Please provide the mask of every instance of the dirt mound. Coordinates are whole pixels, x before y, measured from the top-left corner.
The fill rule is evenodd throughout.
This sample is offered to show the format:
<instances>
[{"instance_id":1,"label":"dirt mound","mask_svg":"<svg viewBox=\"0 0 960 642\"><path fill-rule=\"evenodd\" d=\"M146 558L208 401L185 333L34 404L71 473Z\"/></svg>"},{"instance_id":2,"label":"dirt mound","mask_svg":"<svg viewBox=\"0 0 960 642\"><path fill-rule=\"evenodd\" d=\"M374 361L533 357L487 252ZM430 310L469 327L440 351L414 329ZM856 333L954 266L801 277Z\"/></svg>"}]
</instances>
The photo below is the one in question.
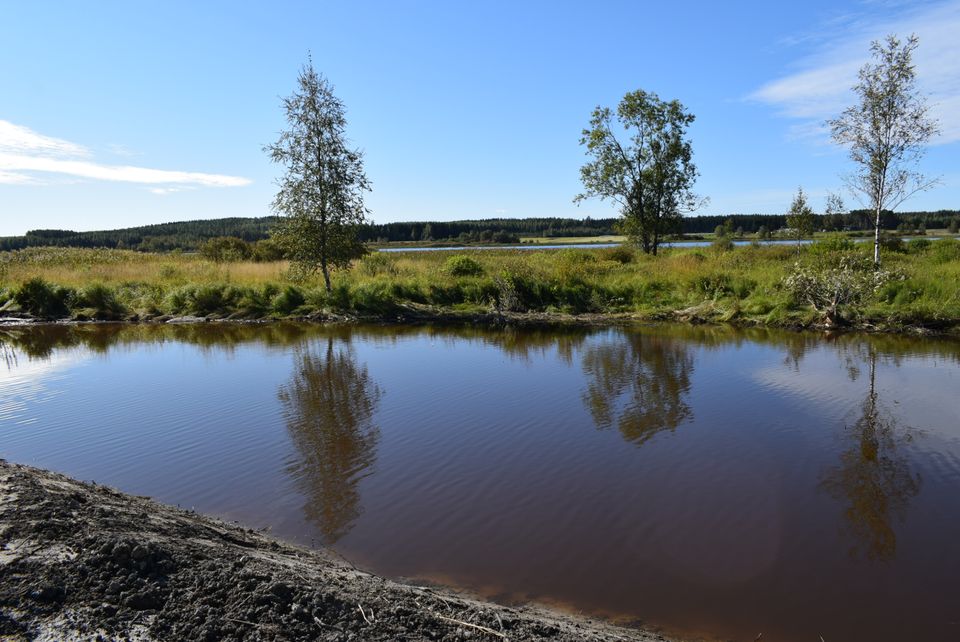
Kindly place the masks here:
<instances>
[{"instance_id":1,"label":"dirt mound","mask_svg":"<svg viewBox=\"0 0 960 642\"><path fill-rule=\"evenodd\" d=\"M358 571L330 554L291 546L255 532L96 485L77 482L65 476L0 461L0 640L116 639L139 640L457 640L664 640L659 635L550 613L537 608L512 609L468 599L439 590L400 584Z\"/></svg>"}]
</instances>

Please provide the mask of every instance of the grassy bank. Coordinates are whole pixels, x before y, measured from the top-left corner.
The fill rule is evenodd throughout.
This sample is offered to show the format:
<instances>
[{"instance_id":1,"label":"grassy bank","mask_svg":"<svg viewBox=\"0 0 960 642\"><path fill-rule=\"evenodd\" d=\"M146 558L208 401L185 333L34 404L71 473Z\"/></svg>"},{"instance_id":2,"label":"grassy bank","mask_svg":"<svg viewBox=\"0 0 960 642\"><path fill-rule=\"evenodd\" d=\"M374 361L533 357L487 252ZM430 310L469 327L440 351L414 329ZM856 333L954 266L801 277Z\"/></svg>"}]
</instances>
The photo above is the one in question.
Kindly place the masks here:
<instances>
[{"instance_id":1,"label":"grassy bank","mask_svg":"<svg viewBox=\"0 0 960 642\"><path fill-rule=\"evenodd\" d=\"M296 283L287 279L285 263L214 263L193 255L135 253L131 251L36 248L0 254L0 314L28 314L49 318L102 319L144 319L165 315L246 318L345 315L391 319L414 311L423 315L496 313L553 315L570 314L620 315L640 319L680 319L778 326L806 326L820 322L823 316L784 286L799 259L792 245L667 249L657 258L622 248L531 251L496 251L373 253L357 262L351 270L335 274L333 293L325 292L319 279ZM899 275L866 300L843 311L854 325L891 330L920 326L943 330L960 329L960 241L912 241L884 253L884 266ZM802 248L799 261L813 267L830 258L830 241ZM872 249L865 245L847 251L865 255Z\"/></svg>"}]
</instances>

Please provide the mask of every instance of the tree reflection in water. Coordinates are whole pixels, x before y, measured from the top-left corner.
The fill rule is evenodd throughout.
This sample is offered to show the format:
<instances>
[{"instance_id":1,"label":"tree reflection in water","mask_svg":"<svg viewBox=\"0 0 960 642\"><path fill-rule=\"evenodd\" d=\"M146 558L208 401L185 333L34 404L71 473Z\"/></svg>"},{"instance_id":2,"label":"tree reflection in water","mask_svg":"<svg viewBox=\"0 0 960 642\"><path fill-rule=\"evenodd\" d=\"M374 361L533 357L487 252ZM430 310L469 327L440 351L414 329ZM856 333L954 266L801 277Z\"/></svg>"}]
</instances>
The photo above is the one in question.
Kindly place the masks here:
<instances>
[{"instance_id":1,"label":"tree reflection in water","mask_svg":"<svg viewBox=\"0 0 960 642\"><path fill-rule=\"evenodd\" d=\"M820 486L845 505L844 515L849 533L856 540L850 551L852 556L864 555L867 559L882 561L893 560L896 550L896 536L893 520L903 522L910 499L919 494L921 477L912 473L906 455L898 450L898 446L913 439L911 433L898 428L895 417L882 407L876 389L876 353L872 351L869 356L870 376L869 391L862 405L860 418L845 431L844 438L851 443L840 455L840 465L825 471Z\"/></svg>"},{"instance_id":2,"label":"tree reflection in water","mask_svg":"<svg viewBox=\"0 0 960 642\"><path fill-rule=\"evenodd\" d=\"M669 337L633 333L625 336L623 342L609 342L585 348L582 364L589 382L582 398L598 428L605 429L615 425L626 440L641 445L663 430L672 430L691 417L692 412L685 399L690 389L690 380L693 370L693 360L683 342Z\"/></svg>"},{"instance_id":3,"label":"tree reflection in water","mask_svg":"<svg viewBox=\"0 0 960 642\"><path fill-rule=\"evenodd\" d=\"M335 351L333 337L328 337L325 351L313 351L306 342L296 353L293 376L289 382L281 387L278 394L291 438L300 457L288 466L288 471L309 498L304 511L308 519L316 524L328 544L332 544L348 532L362 511L357 484L368 474L376 456L375 450L379 439L379 429L372 420L382 392L370 377L366 366L358 365L354 353L344 338Z\"/></svg>"}]
</instances>

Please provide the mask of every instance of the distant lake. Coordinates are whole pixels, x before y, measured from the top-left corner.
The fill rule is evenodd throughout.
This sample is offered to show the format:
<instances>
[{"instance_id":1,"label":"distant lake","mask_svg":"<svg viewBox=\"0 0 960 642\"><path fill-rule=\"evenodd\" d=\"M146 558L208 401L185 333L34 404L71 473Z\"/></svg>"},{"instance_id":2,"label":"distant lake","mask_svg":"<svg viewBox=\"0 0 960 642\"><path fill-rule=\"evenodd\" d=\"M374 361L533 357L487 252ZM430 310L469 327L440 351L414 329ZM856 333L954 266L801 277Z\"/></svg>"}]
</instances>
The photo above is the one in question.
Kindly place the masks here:
<instances>
[{"instance_id":1,"label":"distant lake","mask_svg":"<svg viewBox=\"0 0 960 642\"><path fill-rule=\"evenodd\" d=\"M210 323L190 326L49 326L0 328L0 457L67 473L259 528L301 544L332 547L363 568L391 577L447 583L505 602L536 600L569 609L648 623L678 634L740 640L815 641L960 640L960 341L886 336L838 335L664 325L623 329L552 331L414 327L328 327L300 324L238 325Z\"/></svg>"},{"instance_id":2,"label":"distant lake","mask_svg":"<svg viewBox=\"0 0 960 642\"><path fill-rule=\"evenodd\" d=\"M409 247L379 248L379 252L408 252L441 251L499 250L536 250L577 248L582 249L618 247L622 243L572 243L568 244L530 244L490 246L485 245L438 247ZM709 247L713 241L699 240L701 241L685 241L665 242L660 245L663 247ZM762 245L797 245L797 240L788 240L779 239L773 240L758 241ZM739 246L751 245L754 240L733 240L734 245ZM873 238L862 238L850 239L856 242L873 242ZM815 241L809 239L800 240L801 245L806 245ZM907 241L914 239L905 237L901 240Z\"/></svg>"}]
</instances>

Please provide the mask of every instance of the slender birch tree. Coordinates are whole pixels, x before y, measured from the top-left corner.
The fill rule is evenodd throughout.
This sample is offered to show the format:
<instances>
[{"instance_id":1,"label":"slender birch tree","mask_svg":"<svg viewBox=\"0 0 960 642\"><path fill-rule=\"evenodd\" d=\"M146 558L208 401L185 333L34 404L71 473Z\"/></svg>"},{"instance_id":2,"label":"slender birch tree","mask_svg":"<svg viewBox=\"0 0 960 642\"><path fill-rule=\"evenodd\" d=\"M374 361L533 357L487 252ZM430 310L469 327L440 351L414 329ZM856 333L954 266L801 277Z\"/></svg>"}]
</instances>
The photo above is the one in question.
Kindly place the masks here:
<instances>
[{"instance_id":1,"label":"slender birch tree","mask_svg":"<svg viewBox=\"0 0 960 642\"><path fill-rule=\"evenodd\" d=\"M925 99L916 88L915 69L912 58L919 41L915 34L902 43L895 35L888 35L884 41L874 41L871 45L873 62L865 64L859 71L859 82L852 88L858 100L837 118L827 121L833 140L849 149L850 157L857 166L857 170L847 178L848 186L871 210L875 217L874 264L880 265L880 231L881 213L885 210L892 211L911 196L934 186L938 181L924 176L916 168L929 142L939 131L938 122L929 115Z\"/></svg>"},{"instance_id":2,"label":"slender birch tree","mask_svg":"<svg viewBox=\"0 0 960 642\"><path fill-rule=\"evenodd\" d=\"M283 101L287 125L277 142L264 148L273 161L284 166L286 171L279 181L279 190L273 202L273 209L283 217L273 232L273 237L291 261L292 272L296 278L303 278L318 271L322 272L326 290L331 291L330 269L349 267L351 261L367 252L358 235L360 226L365 223L367 213L362 196L371 188L363 170L362 153L349 147L345 134L346 122L344 105L334 94L332 85L314 69L311 59L298 75L297 90Z\"/></svg>"}]
</instances>

